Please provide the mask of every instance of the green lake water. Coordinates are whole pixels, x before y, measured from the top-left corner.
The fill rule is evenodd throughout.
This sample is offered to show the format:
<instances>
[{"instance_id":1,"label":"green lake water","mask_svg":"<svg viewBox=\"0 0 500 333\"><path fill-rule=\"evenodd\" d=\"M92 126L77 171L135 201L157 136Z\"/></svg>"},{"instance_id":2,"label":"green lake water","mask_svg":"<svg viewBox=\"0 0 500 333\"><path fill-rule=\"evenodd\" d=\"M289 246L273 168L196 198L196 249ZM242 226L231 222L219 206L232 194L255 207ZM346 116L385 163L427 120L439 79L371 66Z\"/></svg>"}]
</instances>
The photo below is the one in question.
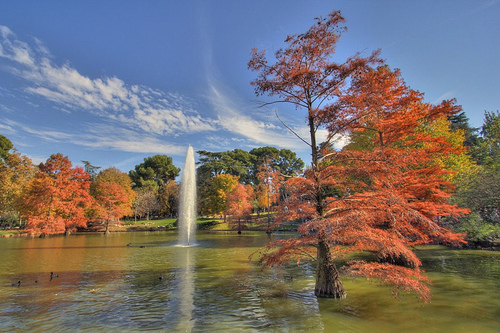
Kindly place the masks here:
<instances>
[{"instance_id":1,"label":"green lake water","mask_svg":"<svg viewBox=\"0 0 500 333\"><path fill-rule=\"evenodd\" d=\"M92 234L42 238L0 238L0 332L123 332L149 331L170 332L445 332L500 332L500 252L453 250L442 247L427 247L417 250L428 276L433 280L431 303L419 302L413 293L394 299L389 288L363 279L343 278L348 297L344 300L318 299L314 296L314 266L309 264L293 265L283 268L262 270L254 261L249 261L248 256L270 240L265 233L250 233L198 232L196 247L178 247L175 232L137 232L139 233ZM50 271L58 275L50 280Z\"/></svg>"}]
</instances>

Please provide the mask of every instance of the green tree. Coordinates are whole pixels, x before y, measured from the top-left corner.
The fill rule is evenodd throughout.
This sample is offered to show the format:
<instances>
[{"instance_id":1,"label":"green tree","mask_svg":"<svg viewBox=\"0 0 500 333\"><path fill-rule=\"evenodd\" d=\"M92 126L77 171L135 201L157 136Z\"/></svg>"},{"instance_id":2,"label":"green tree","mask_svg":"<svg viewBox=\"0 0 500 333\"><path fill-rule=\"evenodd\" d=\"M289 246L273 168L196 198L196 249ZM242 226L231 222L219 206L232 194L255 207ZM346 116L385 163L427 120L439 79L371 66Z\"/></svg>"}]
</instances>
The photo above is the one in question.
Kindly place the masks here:
<instances>
[{"instance_id":1,"label":"green tree","mask_svg":"<svg viewBox=\"0 0 500 333\"><path fill-rule=\"evenodd\" d=\"M243 184L251 184L253 179L252 176L252 171L255 161L253 156L249 152L239 149L235 149L235 150L223 152L196 151L199 155L199 165L197 169L198 181L201 185L209 181L214 177L219 175L226 174L238 177Z\"/></svg>"},{"instance_id":2,"label":"green tree","mask_svg":"<svg viewBox=\"0 0 500 333\"><path fill-rule=\"evenodd\" d=\"M217 215L222 214L224 217L224 221L226 221L229 207L228 201L228 197L238 183L238 178L239 177L227 174L220 174L215 177L210 179L207 185L203 190L200 196L200 207L204 215Z\"/></svg>"},{"instance_id":3,"label":"green tree","mask_svg":"<svg viewBox=\"0 0 500 333\"><path fill-rule=\"evenodd\" d=\"M180 173L180 169L173 165L172 158L166 155L155 155L150 157L144 158L144 162L135 166L135 170L132 170L128 173L134 184L134 188L148 187L157 192L159 188L164 185L170 180L174 180Z\"/></svg>"},{"instance_id":4,"label":"green tree","mask_svg":"<svg viewBox=\"0 0 500 333\"><path fill-rule=\"evenodd\" d=\"M267 146L253 149L249 152L251 155L255 156L255 164L252 172L254 177L256 177L260 167L264 161L274 170L280 172L284 176L289 178L291 177L295 177L302 173L304 167L304 163L301 158L297 158L296 153L287 149L282 149L280 150L276 148Z\"/></svg>"},{"instance_id":5,"label":"green tree","mask_svg":"<svg viewBox=\"0 0 500 333\"><path fill-rule=\"evenodd\" d=\"M469 120L464 111L463 111L453 115L449 116L448 118L450 122L450 128L453 132L458 130L463 131L465 139L464 146L469 147L469 148L473 146L477 145L478 135L479 128L470 127Z\"/></svg>"},{"instance_id":6,"label":"green tree","mask_svg":"<svg viewBox=\"0 0 500 333\"><path fill-rule=\"evenodd\" d=\"M284 175L288 177L294 177L301 173L304 167L304 162L299 158L297 158L295 153L287 149L279 149L267 146L253 149L249 152L239 149L223 152L219 152L197 151L200 156L197 172L199 181L202 185L212 178L220 174L228 174L239 177L240 183L253 185L254 187L258 185L259 181L256 177L260 166L266 158L273 168L280 171Z\"/></svg>"},{"instance_id":7,"label":"green tree","mask_svg":"<svg viewBox=\"0 0 500 333\"><path fill-rule=\"evenodd\" d=\"M480 135L476 135L477 129L471 129L463 115L459 121L452 119L452 128L456 128L458 123L458 131L464 130L466 139L464 144L469 151L472 158L479 165L472 168L461 167L454 180L457 187L455 195L451 198L451 202L470 209L472 214L459 218L458 222L448 219L443 221L457 232L463 232L467 234L466 238L470 244L479 244L492 243L500 237L500 187L500 157L499 153L500 139L500 118L498 112L486 112ZM468 132L473 133L467 136Z\"/></svg>"},{"instance_id":8,"label":"green tree","mask_svg":"<svg viewBox=\"0 0 500 333\"><path fill-rule=\"evenodd\" d=\"M9 151L13 148L13 144L12 143L9 139L2 135L0 135L0 158L5 160L5 158L9 155Z\"/></svg>"},{"instance_id":9,"label":"green tree","mask_svg":"<svg viewBox=\"0 0 500 333\"><path fill-rule=\"evenodd\" d=\"M342 148L346 150L367 151L365 150L372 151L375 147L374 142L374 138L376 134L374 131L362 130L364 131L353 131L349 133L349 143Z\"/></svg>"},{"instance_id":10,"label":"green tree","mask_svg":"<svg viewBox=\"0 0 500 333\"><path fill-rule=\"evenodd\" d=\"M457 191L451 200L460 206L469 208L474 213L467 217L460 218L458 222L451 221L447 221L454 230L467 233L467 240L473 243L492 242L500 237L500 174L494 170L489 170L482 167L479 171L466 174L457 181Z\"/></svg>"},{"instance_id":11,"label":"green tree","mask_svg":"<svg viewBox=\"0 0 500 333\"><path fill-rule=\"evenodd\" d=\"M494 169L500 172L500 115L499 111L495 112L485 112L485 119L481 131L481 135L482 137L478 145L481 152L481 159L478 163L484 165L490 169Z\"/></svg>"},{"instance_id":12,"label":"green tree","mask_svg":"<svg viewBox=\"0 0 500 333\"><path fill-rule=\"evenodd\" d=\"M98 173L99 169L101 169L101 167L95 166L93 165L88 161L83 160L82 163L84 163L84 169L89 175L91 180L95 180L96 177Z\"/></svg>"}]
</instances>

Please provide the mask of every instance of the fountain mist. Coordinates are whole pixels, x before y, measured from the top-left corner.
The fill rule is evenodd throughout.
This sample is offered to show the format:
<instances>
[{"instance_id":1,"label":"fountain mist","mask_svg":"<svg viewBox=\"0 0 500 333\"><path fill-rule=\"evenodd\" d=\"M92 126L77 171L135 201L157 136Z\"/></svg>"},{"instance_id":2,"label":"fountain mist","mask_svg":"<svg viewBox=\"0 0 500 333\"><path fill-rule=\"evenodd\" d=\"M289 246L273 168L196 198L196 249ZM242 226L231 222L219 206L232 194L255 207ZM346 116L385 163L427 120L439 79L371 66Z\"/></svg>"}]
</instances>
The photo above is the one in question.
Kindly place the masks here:
<instances>
[{"instance_id":1,"label":"fountain mist","mask_svg":"<svg viewBox=\"0 0 500 333\"><path fill-rule=\"evenodd\" d=\"M179 232L179 244L184 246L195 245L196 215L197 204L196 183L196 174L194 156L194 151L191 145L189 147L186 156L184 168L182 173L180 189L179 218L178 222Z\"/></svg>"}]
</instances>

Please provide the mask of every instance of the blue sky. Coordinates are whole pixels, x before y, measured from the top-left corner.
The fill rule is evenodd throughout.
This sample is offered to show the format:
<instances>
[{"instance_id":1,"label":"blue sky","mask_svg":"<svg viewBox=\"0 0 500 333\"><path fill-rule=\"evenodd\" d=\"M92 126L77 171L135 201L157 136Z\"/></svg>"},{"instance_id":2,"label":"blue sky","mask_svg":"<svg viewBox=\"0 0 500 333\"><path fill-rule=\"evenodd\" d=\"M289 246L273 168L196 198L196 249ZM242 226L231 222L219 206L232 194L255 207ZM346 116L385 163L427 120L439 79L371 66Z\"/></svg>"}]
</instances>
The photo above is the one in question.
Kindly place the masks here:
<instances>
[{"instance_id":1,"label":"blue sky","mask_svg":"<svg viewBox=\"0 0 500 333\"><path fill-rule=\"evenodd\" d=\"M83 159L103 168L114 166L127 173L148 156L163 154L173 157L175 166L181 167L189 144L196 150L223 151L239 148L247 150L267 145L294 150L306 163L310 162L308 147L284 128L276 117L275 111L298 133L306 133L305 112L281 104L260 108L258 100L270 100L255 95L250 83L256 74L246 69L252 46L272 53L283 46L287 34L306 32L316 18L339 8L347 21L348 32L340 39L336 60L341 61L358 51L367 55L380 47L383 57L392 68L400 68L408 86L425 93L427 102L435 103L448 98L456 98L475 127L481 127L484 111L500 110L500 0L364 1L358 0L301 1L297 0L271 1L204 0L196 1L92 1L0 1L0 133L10 139L18 150L38 163L55 153L67 155L74 164L81 165Z\"/></svg>"}]
</instances>

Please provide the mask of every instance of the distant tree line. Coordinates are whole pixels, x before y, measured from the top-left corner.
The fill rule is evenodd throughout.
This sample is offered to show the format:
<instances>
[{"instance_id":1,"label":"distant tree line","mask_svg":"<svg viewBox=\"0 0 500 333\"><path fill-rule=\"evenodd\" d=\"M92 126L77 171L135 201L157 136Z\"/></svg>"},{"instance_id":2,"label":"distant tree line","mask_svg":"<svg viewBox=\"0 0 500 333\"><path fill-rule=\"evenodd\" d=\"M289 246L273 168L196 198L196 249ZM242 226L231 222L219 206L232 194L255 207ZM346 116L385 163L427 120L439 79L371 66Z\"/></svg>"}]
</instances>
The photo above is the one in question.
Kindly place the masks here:
<instances>
[{"instance_id":1,"label":"distant tree line","mask_svg":"<svg viewBox=\"0 0 500 333\"><path fill-rule=\"evenodd\" d=\"M43 235L69 233L87 228L89 224L102 223L107 233L111 223L119 223L122 218L147 219L155 217L175 217L177 213L179 185L176 181L181 169L173 165L172 158L165 155L156 155L146 158L127 174L113 167L102 170L88 161L82 161L83 167L74 166L67 156L52 154L46 162L34 166L29 158L19 153L8 138L0 134L0 194L0 220L4 228L20 227L33 234ZM270 147L261 147L248 152L240 149L224 152L199 151L198 185L200 196L199 212L203 214L246 217L253 211L258 212L265 210L277 202L275 182L282 179L277 176L281 169L289 177L295 177L303 171L304 162L289 150ZM263 167L268 169L267 175L262 173Z\"/></svg>"},{"instance_id":2,"label":"distant tree line","mask_svg":"<svg viewBox=\"0 0 500 333\"><path fill-rule=\"evenodd\" d=\"M103 170L87 161L82 161L84 168L74 167L67 157L57 154L52 155L47 161L35 167L28 158L17 151L9 139L0 134L0 219L4 228L17 225L42 233L69 233L79 228L85 228L88 221L101 220L106 223L128 217L147 219L154 217L176 217L179 184L175 180L181 170L172 164L172 158L165 155L155 155L147 158L127 174L113 167ZM422 127L422 131L444 136L456 146L466 148L463 152L436 161L452 172L445 176L456 186L456 191L449 201L471 210L470 214L455 219L449 218L441 221L456 231L467 233L467 240L472 244L490 244L500 237L500 116L498 112L485 112L484 122L480 129L471 127L464 111ZM250 213L261 213L278 207L278 203L286 198L285 181L301 175L304 170L304 163L293 151L271 147L262 147L247 151L239 149L222 152L198 151L199 160L197 169L200 215L211 215L248 217ZM373 149L373 132L351 132L349 142L342 150L350 151ZM246 203L239 203L240 211L234 208L239 199Z\"/></svg>"}]
</instances>

